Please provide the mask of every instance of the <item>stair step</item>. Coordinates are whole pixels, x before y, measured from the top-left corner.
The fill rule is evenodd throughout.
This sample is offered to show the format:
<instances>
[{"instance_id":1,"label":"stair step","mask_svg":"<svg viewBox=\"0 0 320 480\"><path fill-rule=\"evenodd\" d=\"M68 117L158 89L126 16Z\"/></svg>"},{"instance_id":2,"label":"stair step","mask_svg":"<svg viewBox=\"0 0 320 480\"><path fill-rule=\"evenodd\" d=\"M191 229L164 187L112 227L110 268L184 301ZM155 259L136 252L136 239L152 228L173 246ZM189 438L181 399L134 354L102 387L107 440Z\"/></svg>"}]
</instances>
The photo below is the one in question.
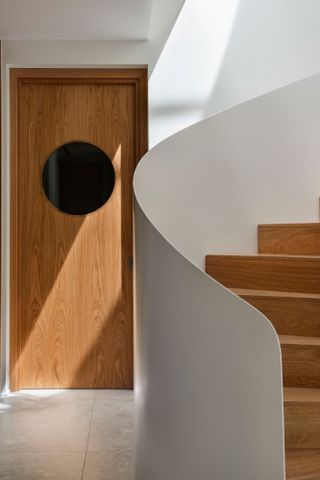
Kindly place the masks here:
<instances>
[{"instance_id":1,"label":"stair step","mask_svg":"<svg viewBox=\"0 0 320 480\"><path fill-rule=\"evenodd\" d=\"M282 350L283 370L283 381L285 387L312 388L320 388L320 338L316 337L290 336L283 335L279 335Z\"/></svg>"},{"instance_id":2,"label":"stair step","mask_svg":"<svg viewBox=\"0 0 320 480\"><path fill-rule=\"evenodd\" d=\"M320 389L308 388L304 388L284 387L284 402L291 402L295 403L297 402L314 403L318 402L320 406Z\"/></svg>"},{"instance_id":3,"label":"stair step","mask_svg":"<svg viewBox=\"0 0 320 480\"><path fill-rule=\"evenodd\" d=\"M286 292L311 293L320 294L320 256L262 255L208 255L206 258L206 272L218 281L227 287L232 289L237 288L257 290L266 290Z\"/></svg>"},{"instance_id":4,"label":"stair step","mask_svg":"<svg viewBox=\"0 0 320 480\"><path fill-rule=\"evenodd\" d=\"M320 480L320 449L290 449L286 451L286 480Z\"/></svg>"},{"instance_id":5,"label":"stair step","mask_svg":"<svg viewBox=\"0 0 320 480\"><path fill-rule=\"evenodd\" d=\"M320 255L320 223L306 223L304 224L267 224L258 226L258 252L264 254L279 254L302 255Z\"/></svg>"},{"instance_id":6,"label":"stair step","mask_svg":"<svg viewBox=\"0 0 320 480\"><path fill-rule=\"evenodd\" d=\"M306 294L287 292L266 291L258 290L234 289L232 291L259 310L271 321L279 335L286 335L309 336L311 337L320 336L320 294Z\"/></svg>"},{"instance_id":7,"label":"stair step","mask_svg":"<svg viewBox=\"0 0 320 480\"><path fill-rule=\"evenodd\" d=\"M285 431L285 443L287 449L296 448L315 448L320 448L320 389L304 388L284 388L284 395Z\"/></svg>"}]
</instances>

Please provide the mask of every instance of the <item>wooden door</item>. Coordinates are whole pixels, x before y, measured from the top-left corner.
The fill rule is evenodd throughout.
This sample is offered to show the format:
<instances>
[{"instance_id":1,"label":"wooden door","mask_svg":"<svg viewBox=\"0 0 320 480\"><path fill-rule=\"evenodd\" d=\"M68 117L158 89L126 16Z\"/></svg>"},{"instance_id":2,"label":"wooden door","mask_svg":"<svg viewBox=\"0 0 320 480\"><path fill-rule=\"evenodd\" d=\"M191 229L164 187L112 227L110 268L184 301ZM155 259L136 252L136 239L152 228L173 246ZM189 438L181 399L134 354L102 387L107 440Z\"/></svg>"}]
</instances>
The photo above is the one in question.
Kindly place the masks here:
<instances>
[{"instance_id":1,"label":"wooden door","mask_svg":"<svg viewBox=\"0 0 320 480\"><path fill-rule=\"evenodd\" d=\"M122 70L54 69L11 69L11 76L11 339L11 390L22 388L133 388L133 374L132 197L132 178L135 165L147 149L146 104L146 71L142 69ZM56 208L49 202L44 193L42 179L43 168L49 155L63 144L76 141L87 142L98 147L111 159L115 173L114 189L108 201L98 210L86 215L71 215Z\"/></svg>"}]
</instances>

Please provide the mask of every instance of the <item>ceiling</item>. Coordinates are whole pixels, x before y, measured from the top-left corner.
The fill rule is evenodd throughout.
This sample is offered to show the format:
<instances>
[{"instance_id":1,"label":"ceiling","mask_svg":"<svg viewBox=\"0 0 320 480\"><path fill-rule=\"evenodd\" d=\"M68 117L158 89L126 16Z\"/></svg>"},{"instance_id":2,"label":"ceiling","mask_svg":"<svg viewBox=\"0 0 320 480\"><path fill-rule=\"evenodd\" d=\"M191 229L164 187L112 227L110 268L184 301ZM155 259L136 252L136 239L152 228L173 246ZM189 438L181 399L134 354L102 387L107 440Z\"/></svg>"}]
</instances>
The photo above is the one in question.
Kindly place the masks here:
<instances>
[{"instance_id":1,"label":"ceiling","mask_svg":"<svg viewBox=\"0 0 320 480\"><path fill-rule=\"evenodd\" d=\"M152 8L154 0L0 0L0 38L7 39L61 39L94 40L144 40L148 39Z\"/></svg>"}]
</instances>

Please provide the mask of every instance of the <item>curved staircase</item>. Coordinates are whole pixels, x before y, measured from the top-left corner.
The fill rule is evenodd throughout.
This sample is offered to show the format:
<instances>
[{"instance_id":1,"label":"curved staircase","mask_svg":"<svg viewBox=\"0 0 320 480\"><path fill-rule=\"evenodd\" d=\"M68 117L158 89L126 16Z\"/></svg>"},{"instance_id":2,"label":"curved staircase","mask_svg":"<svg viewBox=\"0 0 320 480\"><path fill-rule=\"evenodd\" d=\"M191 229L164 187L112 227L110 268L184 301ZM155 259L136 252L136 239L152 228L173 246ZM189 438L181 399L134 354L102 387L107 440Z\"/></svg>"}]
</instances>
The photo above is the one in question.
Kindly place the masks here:
<instances>
[{"instance_id":1,"label":"curved staircase","mask_svg":"<svg viewBox=\"0 0 320 480\"><path fill-rule=\"evenodd\" d=\"M279 336L282 351L283 367L286 461L286 479L291 480L320 480L320 222L310 224L294 224L262 225L258 226L258 255L207 255L206 260L206 272L236 294L262 312L271 321Z\"/></svg>"}]
</instances>

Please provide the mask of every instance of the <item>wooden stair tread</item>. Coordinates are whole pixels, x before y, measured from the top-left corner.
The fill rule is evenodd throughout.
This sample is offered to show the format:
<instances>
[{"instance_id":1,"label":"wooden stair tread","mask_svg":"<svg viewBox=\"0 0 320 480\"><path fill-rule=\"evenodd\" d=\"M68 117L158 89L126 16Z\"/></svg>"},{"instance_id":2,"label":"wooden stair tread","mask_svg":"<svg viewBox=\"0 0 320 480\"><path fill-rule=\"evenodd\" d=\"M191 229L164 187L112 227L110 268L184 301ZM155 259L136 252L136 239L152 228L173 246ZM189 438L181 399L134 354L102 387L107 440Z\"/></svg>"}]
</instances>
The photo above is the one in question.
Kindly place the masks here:
<instances>
[{"instance_id":1,"label":"wooden stair tread","mask_svg":"<svg viewBox=\"0 0 320 480\"><path fill-rule=\"evenodd\" d=\"M320 389L314 388L284 388L284 408L285 430L285 440L286 448L297 448L301 449L308 448L316 449L320 448Z\"/></svg>"},{"instance_id":2,"label":"wooden stair tread","mask_svg":"<svg viewBox=\"0 0 320 480\"><path fill-rule=\"evenodd\" d=\"M284 399L285 403L294 402L305 403L316 402L320 402L320 389L308 388L304 388L284 387Z\"/></svg>"},{"instance_id":3,"label":"wooden stair tread","mask_svg":"<svg viewBox=\"0 0 320 480\"><path fill-rule=\"evenodd\" d=\"M286 451L286 480L320 480L320 449L290 449Z\"/></svg>"},{"instance_id":4,"label":"wooden stair tread","mask_svg":"<svg viewBox=\"0 0 320 480\"><path fill-rule=\"evenodd\" d=\"M304 223L299 224L266 224L258 226L258 249L259 253L279 254L293 254L316 255L320 254L320 223Z\"/></svg>"},{"instance_id":5,"label":"wooden stair tread","mask_svg":"<svg viewBox=\"0 0 320 480\"><path fill-rule=\"evenodd\" d=\"M294 298L311 299L320 300L320 294L311 293L289 292L276 291L264 290L256 290L240 288L231 288L230 290L234 293L239 296L262 297L267 297L290 298Z\"/></svg>"},{"instance_id":6,"label":"wooden stair tread","mask_svg":"<svg viewBox=\"0 0 320 480\"><path fill-rule=\"evenodd\" d=\"M299 336L283 335L279 335L280 343L282 345L288 345L309 346L320 346L320 338L318 337L309 337Z\"/></svg>"},{"instance_id":7,"label":"wooden stair tread","mask_svg":"<svg viewBox=\"0 0 320 480\"><path fill-rule=\"evenodd\" d=\"M254 290L307 293L320 294L320 256L290 255L206 255L206 272L219 282L228 288L235 289L247 289Z\"/></svg>"}]
</instances>

